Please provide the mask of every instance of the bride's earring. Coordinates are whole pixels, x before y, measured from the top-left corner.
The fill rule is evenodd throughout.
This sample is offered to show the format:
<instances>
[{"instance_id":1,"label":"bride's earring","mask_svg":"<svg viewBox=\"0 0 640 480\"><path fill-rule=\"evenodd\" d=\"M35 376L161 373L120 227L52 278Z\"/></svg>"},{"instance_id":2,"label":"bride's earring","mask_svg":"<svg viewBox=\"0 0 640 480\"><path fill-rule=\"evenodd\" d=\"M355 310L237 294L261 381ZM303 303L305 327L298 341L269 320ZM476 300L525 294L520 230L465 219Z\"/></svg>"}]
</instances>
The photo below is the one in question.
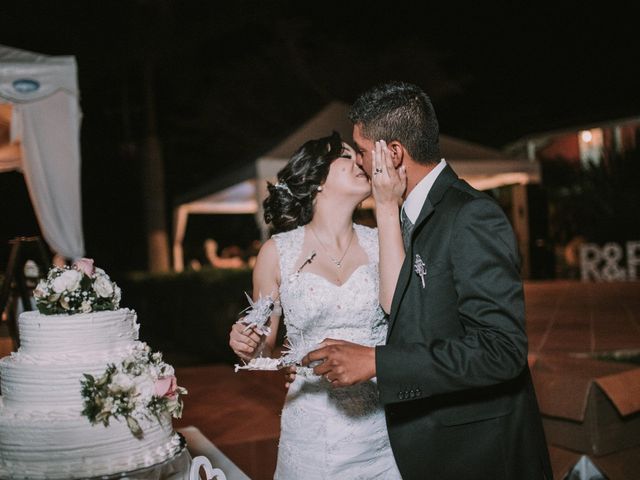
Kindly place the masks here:
<instances>
[{"instance_id":1,"label":"bride's earring","mask_svg":"<svg viewBox=\"0 0 640 480\"><path fill-rule=\"evenodd\" d=\"M320 184L320 186L318 186L317 191L320 192L324 189L323 188Z\"/></svg>"}]
</instances>

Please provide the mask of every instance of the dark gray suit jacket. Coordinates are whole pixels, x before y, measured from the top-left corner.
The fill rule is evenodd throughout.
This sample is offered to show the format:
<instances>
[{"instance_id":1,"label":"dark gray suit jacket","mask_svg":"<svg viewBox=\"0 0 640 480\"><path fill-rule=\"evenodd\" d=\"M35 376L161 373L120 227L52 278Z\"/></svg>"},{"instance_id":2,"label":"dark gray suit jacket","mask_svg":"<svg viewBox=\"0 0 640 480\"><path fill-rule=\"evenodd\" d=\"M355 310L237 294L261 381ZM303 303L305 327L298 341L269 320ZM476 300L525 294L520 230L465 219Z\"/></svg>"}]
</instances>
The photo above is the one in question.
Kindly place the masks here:
<instances>
[{"instance_id":1,"label":"dark gray suit jacket","mask_svg":"<svg viewBox=\"0 0 640 480\"><path fill-rule=\"evenodd\" d=\"M547 447L527 362L524 297L515 238L510 224L499 205L489 196L470 187L448 165L436 179L413 230L411 244L400 273L391 308L387 344L376 348L377 378L381 400L385 407L390 440L397 463L404 479L469 480L516 480L552 478ZM425 287L413 269L418 254L426 266Z\"/></svg>"}]
</instances>

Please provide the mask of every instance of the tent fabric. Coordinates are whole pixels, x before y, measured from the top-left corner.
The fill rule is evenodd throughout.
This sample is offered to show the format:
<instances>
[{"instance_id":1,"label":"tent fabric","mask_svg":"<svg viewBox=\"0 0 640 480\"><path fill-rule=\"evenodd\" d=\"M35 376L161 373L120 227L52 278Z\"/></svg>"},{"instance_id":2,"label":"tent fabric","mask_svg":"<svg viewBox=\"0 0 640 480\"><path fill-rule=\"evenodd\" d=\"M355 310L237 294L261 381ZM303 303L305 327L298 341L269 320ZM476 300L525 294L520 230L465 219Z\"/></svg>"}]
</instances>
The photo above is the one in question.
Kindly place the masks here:
<instances>
[{"instance_id":1,"label":"tent fabric","mask_svg":"<svg viewBox=\"0 0 640 480\"><path fill-rule=\"evenodd\" d=\"M21 158L0 163L0 171L6 171L11 167L23 172L30 196L43 236L51 248L58 254L66 258L75 259L84 256L84 241L82 225L79 133L80 129L81 115L78 98L76 59L69 56L51 57L0 45L0 103L12 105L11 141L20 145Z\"/></svg>"},{"instance_id":2,"label":"tent fabric","mask_svg":"<svg viewBox=\"0 0 640 480\"><path fill-rule=\"evenodd\" d=\"M47 97L58 91L65 91L73 96L78 96L78 92L76 72L76 63L73 56L48 56L0 45L0 60L2 74L0 78L0 97L15 103L23 102L28 103Z\"/></svg>"},{"instance_id":3,"label":"tent fabric","mask_svg":"<svg viewBox=\"0 0 640 480\"><path fill-rule=\"evenodd\" d=\"M267 230L262 217L262 202L267 194L267 181L274 181L276 174L285 164L299 146L309 139L327 136L335 129L347 142L352 142L352 125L348 118L349 105L339 101L333 101L281 142L249 164L214 179L178 199L175 209L174 236L174 269L182 270L182 243L190 214L220 213L237 213L241 203L248 213L253 213L265 239ZM458 174L476 188L485 190L506 185L537 183L541 180L540 167L537 162L507 156L501 151L441 134L440 147L442 155L452 166ZM372 197L363 202L363 208L374 208ZM245 196L241 199L237 196L241 194ZM235 187L244 184L244 188ZM231 198L232 190L236 194Z\"/></svg>"}]
</instances>

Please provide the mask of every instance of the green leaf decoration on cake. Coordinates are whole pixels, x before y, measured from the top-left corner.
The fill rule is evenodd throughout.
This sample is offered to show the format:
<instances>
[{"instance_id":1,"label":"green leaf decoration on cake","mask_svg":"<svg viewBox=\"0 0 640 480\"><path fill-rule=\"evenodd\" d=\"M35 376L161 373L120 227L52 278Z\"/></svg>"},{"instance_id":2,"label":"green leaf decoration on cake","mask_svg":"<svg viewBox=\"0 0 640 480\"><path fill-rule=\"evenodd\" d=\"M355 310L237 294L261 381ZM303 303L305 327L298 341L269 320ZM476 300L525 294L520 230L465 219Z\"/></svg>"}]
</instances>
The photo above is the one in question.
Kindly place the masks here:
<instances>
[{"instance_id":1,"label":"green leaf decoration on cake","mask_svg":"<svg viewBox=\"0 0 640 480\"><path fill-rule=\"evenodd\" d=\"M118 364L109 364L102 375L96 377L86 373L81 383L81 393L84 403L82 414L87 417L92 424L102 424L107 428L112 418L124 420L134 436L142 437L144 433L139 420L155 418L160 423L162 414L168 414L175 418L180 418L183 408L182 396L188 393L185 388L178 386L173 367L163 361L161 353L152 351L145 343L138 342L127 356Z\"/></svg>"}]
</instances>

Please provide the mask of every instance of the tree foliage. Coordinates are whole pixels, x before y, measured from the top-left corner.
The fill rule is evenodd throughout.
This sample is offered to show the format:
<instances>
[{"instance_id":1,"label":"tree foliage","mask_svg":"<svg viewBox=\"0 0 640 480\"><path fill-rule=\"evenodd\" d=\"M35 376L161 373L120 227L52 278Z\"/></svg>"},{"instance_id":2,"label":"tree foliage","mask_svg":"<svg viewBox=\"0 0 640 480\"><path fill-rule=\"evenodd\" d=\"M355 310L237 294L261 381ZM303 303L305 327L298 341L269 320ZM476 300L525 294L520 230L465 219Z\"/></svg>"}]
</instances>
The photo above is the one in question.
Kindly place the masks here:
<instances>
[{"instance_id":1,"label":"tree foliage","mask_svg":"<svg viewBox=\"0 0 640 480\"><path fill-rule=\"evenodd\" d=\"M555 243L564 245L577 236L583 237L588 242L603 243L612 241L621 242L640 239L640 223L639 219L640 197L640 147L623 153L605 152L600 163L590 163L585 166L574 166L560 160L547 163L543 168L543 174L549 201L550 236ZM640 139L639 134L635 145Z\"/></svg>"}]
</instances>

